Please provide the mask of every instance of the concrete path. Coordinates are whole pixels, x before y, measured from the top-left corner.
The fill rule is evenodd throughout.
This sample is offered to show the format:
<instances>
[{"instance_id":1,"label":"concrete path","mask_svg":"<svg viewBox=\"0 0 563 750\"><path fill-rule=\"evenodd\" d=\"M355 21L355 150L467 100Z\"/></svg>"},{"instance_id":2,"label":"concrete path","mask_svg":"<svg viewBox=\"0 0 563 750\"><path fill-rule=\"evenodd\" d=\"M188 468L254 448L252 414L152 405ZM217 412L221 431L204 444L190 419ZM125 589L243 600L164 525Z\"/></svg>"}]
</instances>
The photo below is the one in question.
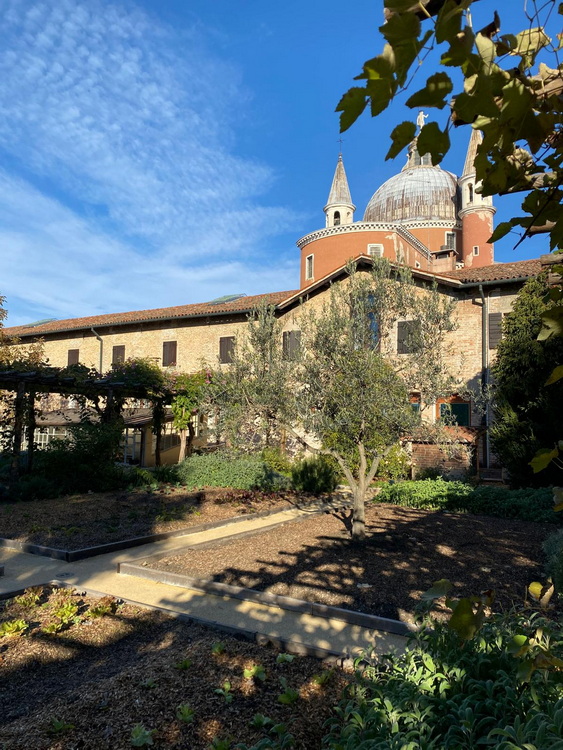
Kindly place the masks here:
<instances>
[{"instance_id":1,"label":"concrete path","mask_svg":"<svg viewBox=\"0 0 563 750\"><path fill-rule=\"evenodd\" d=\"M354 656L374 645L379 653L404 649L406 640L403 636L381 631L374 631L338 620L297 613L257 602L244 601L117 574L117 564L146 558L151 555L174 551L219 539L263 529L307 515L306 511L291 509L258 519L254 519L169 539L118 552L103 555L71 563L67 563L3 548L0 552L0 566L4 565L4 576L0 578L0 596L32 586L59 580L77 587L110 595L145 606L159 608L175 615L183 615L201 621L305 646L309 650Z\"/></svg>"}]
</instances>

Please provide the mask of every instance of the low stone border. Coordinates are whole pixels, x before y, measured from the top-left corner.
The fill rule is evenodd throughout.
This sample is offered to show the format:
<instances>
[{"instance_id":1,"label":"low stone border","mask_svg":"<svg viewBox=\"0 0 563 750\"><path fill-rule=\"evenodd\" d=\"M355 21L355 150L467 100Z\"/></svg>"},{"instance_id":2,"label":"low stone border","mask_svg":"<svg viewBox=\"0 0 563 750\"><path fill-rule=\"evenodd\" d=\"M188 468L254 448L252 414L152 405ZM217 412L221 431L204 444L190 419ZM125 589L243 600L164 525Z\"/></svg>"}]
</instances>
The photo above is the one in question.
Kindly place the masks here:
<instances>
[{"instance_id":1,"label":"low stone border","mask_svg":"<svg viewBox=\"0 0 563 750\"><path fill-rule=\"evenodd\" d=\"M240 523L245 521L263 518L293 509L306 510L306 506L288 505L276 509L243 515L168 532L163 532L94 546L71 551L58 549L0 537L0 548L14 549L18 551L67 562L73 562L108 553L117 552L171 538L187 536L211 529ZM311 515L325 512L331 509L346 507L346 503L334 502L311 504Z\"/></svg>"},{"instance_id":2,"label":"low stone border","mask_svg":"<svg viewBox=\"0 0 563 750\"><path fill-rule=\"evenodd\" d=\"M200 578L148 568L137 563L118 563L117 574L134 576L156 582L190 589L214 595L256 602L286 610L328 619L334 619L365 628L405 636L409 635L417 630L414 626L396 620L322 604L313 603L289 597L237 586L216 582L209 579Z\"/></svg>"},{"instance_id":3,"label":"low stone border","mask_svg":"<svg viewBox=\"0 0 563 750\"><path fill-rule=\"evenodd\" d=\"M131 599L110 595L121 602L153 611L157 611L186 623L191 623L203 626L245 641L255 642L258 646L266 647L270 646L297 655L314 657L330 665L353 668L355 659L346 654L315 646L309 646L298 641L294 641L234 626L226 625L217 621L208 620L163 607L151 605ZM40 586L54 586L73 589L86 595L100 598L108 596L106 593L76 585L59 579L53 579ZM23 594L26 589L22 589L0 594L0 601L14 598Z\"/></svg>"}]
</instances>

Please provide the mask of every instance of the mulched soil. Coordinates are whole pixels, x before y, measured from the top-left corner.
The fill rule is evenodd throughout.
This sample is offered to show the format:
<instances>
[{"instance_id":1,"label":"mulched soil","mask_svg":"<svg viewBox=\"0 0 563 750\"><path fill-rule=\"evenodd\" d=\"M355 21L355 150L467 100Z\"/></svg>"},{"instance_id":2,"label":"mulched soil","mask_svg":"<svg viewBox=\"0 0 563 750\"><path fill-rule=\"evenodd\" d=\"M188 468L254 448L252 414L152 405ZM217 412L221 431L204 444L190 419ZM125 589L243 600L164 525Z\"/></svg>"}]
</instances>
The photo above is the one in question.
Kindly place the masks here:
<instances>
[{"instance_id":1,"label":"mulched soil","mask_svg":"<svg viewBox=\"0 0 563 750\"><path fill-rule=\"evenodd\" d=\"M452 514L411 509L376 503L366 508L367 536L364 543L352 543L346 526L348 519L345 513L329 513L299 522L291 522L248 538L236 540L159 559L146 559L145 564L150 567L336 606L409 622L423 592L429 589L434 581L445 578L454 584L453 596L473 595L492 587L496 592L496 608L523 602L529 582L543 579L542 541L553 532L553 526L489 517Z\"/></svg>"},{"instance_id":2,"label":"mulched soil","mask_svg":"<svg viewBox=\"0 0 563 750\"><path fill-rule=\"evenodd\" d=\"M296 739L296 747L308 750L320 749L323 726L349 677L336 669L327 683L321 686L312 678L324 672L320 661L298 656L290 663L276 663L277 651L232 638L207 629L104 598L109 614L93 618L91 607L100 601L75 593L43 587L35 590L41 598L35 603L12 600L0 610L0 623L23 618L29 626L23 635L0 637L0 747L6 750L72 750L79 748L102 750L130 748L132 728L139 723L153 732L154 747L199 750L207 749L214 738L231 738L252 745L267 733L248 724L258 712L277 722L285 722ZM59 621L56 612L65 603L78 607L74 620L62 631L47 635L42 629ZM284 691L279 679L285 677L288 686L300 693L294 705L283 705L277 699ZM175 716L178 705L187 703L194 711L193 723L184 723ZM259 664L265 669L266 680L244 679L243 670ZM224 688L225 682L230 682L231 703L215 690ZM53 720L72 726L57 732ZM224 645L221 653L215 647L218 642Z\"/></svg>"},{"instance_id":3,"label":"mulched soil","mask_svg":"<svg viewBox=\"0 0 563 750\"><path fill-rule=\"evenodd\" d=\"M0 537L66 550L72 550L147 535L178 530L246 514L271 510L299 502L307 502L308 498L287 492L263 493L210 487L197 492L171 486L166 486L158 491L137 490L124 492L91 493L54 499L13 503L0 503Z\"/></svg>"}]
</instances>

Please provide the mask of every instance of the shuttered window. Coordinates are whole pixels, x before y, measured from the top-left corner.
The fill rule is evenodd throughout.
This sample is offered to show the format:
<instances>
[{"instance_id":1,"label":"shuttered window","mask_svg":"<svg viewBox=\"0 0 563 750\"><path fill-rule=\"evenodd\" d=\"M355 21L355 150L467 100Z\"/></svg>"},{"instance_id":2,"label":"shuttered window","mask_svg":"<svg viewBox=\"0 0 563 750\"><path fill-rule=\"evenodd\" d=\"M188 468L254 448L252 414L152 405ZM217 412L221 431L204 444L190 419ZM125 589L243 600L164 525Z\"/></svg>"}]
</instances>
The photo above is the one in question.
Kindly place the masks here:
<instances>
[{"instance_id":1,"label":"shuttered window","mask_svg":"<svg viewBox=\"0 0 563 750\"><path fill-rule=\"evenodd\" d=\"M292 331L283 331L283 355L284 359L291 360L296 358L299 354L301 341L301 332L297 329Z\"/></svg>"},{"instance_id":2,"label":"shuttered window","mask_svg":"<svg viewBox=\"0 0 563 750\"><path fill-rule=\"evenodd\" d=\"M79 362L79 349L69 349L68 352L68 358L67 362L68 366L78 364Z\"/></svg>"},{"instance_id":3,"label":"shuttered window","mask_svg":"<svg viewBox=\"0 0 563 750\"><path fill-rule=\"evenodd\" d=\"M219 359L220 363L227 364L232 362L234 352L235 342L235 336L231 337L221 337L219 341Z\"/></svg>"},{"instance_id":4,"label":"shuttered window","mask_svg":"<svg viewBox=\"0 0 563 750\"><path fill-rule=\"evenodd\" d=\"M119 345L117 346L113 346L112 353L112 365L117 365L123 363L125 360L125 345Z\"/></svg>"},{"instance_id":5,"label":"shuttered window","mask_svg":"<svg viewBox=\"0 0 563 750\"><path fill-rule=\"evenodd\" d=\"M454 402L450 403L440 403L440 418L445 419L450 423L454 423L460 426L470 426L470 404L466 402Z\"/></svg>"},{"instance_id":6,"label":"shuttered window","mask_svg":"<svg viewBox=\"0 0 563 750\"><path fill-rule=\"evenodd\" d=\"M163 343L162 365L165 367L171 366L175 366L177 363L177 341L168 341Z\"/></svg>"},{"instance_id":7,"label":"shuttered window","mask_svg":"<svg viewBox=\"0 0 563 750\"><path fill-rule=\"evenodd\" d=\"M419 322L417 321L398 321L397 338L397 353L402 354L413 353L414 349L414 340L418 332Z\"/></svg>"},{"instance_id":8,"label":"shuttered window","mask_svg":"<svg viewBox=\"0 0 563 750\"><path fill-rule=\"evenodd\" d=\"M502 321L503 313L489 313L489 349L496 349L502 338Z\"/></svg>"}]
</instances>

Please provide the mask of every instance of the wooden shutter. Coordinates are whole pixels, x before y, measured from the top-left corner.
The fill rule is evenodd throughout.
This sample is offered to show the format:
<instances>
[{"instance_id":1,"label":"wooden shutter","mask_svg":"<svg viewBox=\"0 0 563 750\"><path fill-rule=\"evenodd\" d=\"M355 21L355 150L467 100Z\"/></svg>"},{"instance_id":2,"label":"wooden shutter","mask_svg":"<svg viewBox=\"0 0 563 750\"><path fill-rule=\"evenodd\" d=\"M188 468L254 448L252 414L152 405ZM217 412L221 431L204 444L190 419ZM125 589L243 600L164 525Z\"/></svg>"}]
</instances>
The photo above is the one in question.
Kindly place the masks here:
<instances>
[{"instance_id":1,"label":"wooden shutter","mask_svg":"<svg viewBox=\"0 0 563 750\"><path fill-rule=\"evenodd\" d=\"M175 366L177 363L177 341L169 341L167 342L163 342L163 347L162 364L164 367L171 366Z\"/></svg>"},{"instance_id":2,"label":"wooden shutter","mask_svg":"<svg viewBox=\"0 0 563 750\"><path fill-rule=\"evenodd\" d=\"M69 349L68 352L68 360L67 362L68 366L74 365L79 363L79 349Z\"/></svg>"},{"instance_id":3,"label":"wooden shutter","mask_svg":"<svg viewBox=\"0 0 563 750\"><path fill-rule=\"evenodd\" d=\"M125 361L125 345L119 345L117 346L113 346L112 355L112 365L117 365Z\"/></svg>"},{"instance_id":4,"label":"wooden shutter","mask_svg":"<svg viewBox=\"0 0 563 750\"><path fill-rule=\"evenodd\" d=\"M502 337L502 321L503 313L489 313L489 349L496 349Z\"/></svg>"},{"instance_id":5,"label":"wooden shutter","mask_svg":"<svg viewBox=\"0 0 563 750\"><path fill-rule=\"evenodd\" d=\"M412 338L416 330L415 326L419 325L418 321L399 321L397 331L397 354L412 353L413 351Z\"/></svg>"},{"instance_id":6,"label":"wooden shutter","mask_svg":"<svg viewBox=\"0 0 563 750\"><path fill-rule=\"evenodd\" d=\"M219 343L219 361L224 364L231 363L233 357L235 342L235 337L221 337Z\"/></svg>"},{"instance_id":7,"label":"wooden shutter","mask_svg":"<svg viewBox=\"0 0 563 750\"><path fill-rule=\"evenodd\" d=\"M299 353L301 333L298 329L293 331L287 331L283 332L283 355L285 359L295 359Z\"/></svg>"}]
</instances>

